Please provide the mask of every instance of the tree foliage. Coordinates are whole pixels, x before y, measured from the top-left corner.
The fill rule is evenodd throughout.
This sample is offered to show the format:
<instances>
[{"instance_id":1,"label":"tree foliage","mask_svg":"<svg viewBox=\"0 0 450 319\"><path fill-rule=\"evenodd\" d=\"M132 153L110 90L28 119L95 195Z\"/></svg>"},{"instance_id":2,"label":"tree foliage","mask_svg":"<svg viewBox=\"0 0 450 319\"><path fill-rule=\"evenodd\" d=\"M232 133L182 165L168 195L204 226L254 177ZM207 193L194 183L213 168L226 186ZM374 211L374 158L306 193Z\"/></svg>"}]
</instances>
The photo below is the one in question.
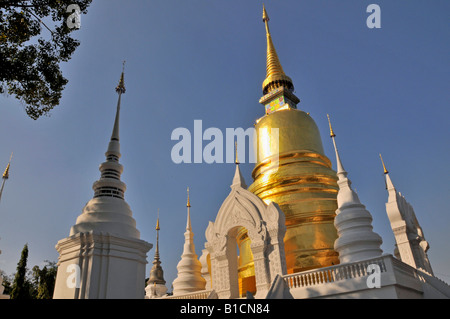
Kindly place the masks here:
<instances>
[{"instance_id":1,"label":"tree foliage","mask_svg":"<svg viewBox=\"0 0 450 319\"><path fill-rule=\"evenodd\" d=\"M56 262L52 262L45 260L45 264L42 269L37 265L33 267L30 272L27 267L28 251L28 245L25 245L22 251L20 260L18 264L16 273L11 276L11 278L2 272L3 278L4 294L10 295L11 299L20 299L24 300L31 299L52 299L56 279L57 269Z\"/></svg>"},{"instance_id":2,"label":"tree foliage","mask_svg":"<svg viewBox=\"0 0 450 319\"><path fill-rule=\"evenodd\" d=\"M92 0L0 0L0 93L13 95L25 105L25 110L28 116L35 120L46 114L59 104L63 90L68 81L63 75L60 69L60 63L69 61L80 42L70 36L75 29L67 23L73 12L67 12L69 5L77 5L81 13L86 13Z\"/></svg>"},{"instance_id":3,"label":"tree foliage","mask_svg":"<svg viewBox=\"0 0 450 319\"><path fill-rule=\"evenodd\" d=\"M28 245L26 244L23 249L21 255L17 268L17 271L15 275L11 293L11 299L31 299L31 295L30 291L31 285L29 281L26 276L27 270L28 249Z\"/></svg>"},{"instance_id":4,"label":"tree foliage","mask_svg":"<svg viewBox=\"0 0 450 319\"><path fill-rule=\"evenodd\" d=\"M38 266L34 266L32 269L35 290L35 294L34 299L52 299L56 277L57 271L57 267L55 262L45 261L47 263L41 270Z\"/></svg>"}]
</instances>

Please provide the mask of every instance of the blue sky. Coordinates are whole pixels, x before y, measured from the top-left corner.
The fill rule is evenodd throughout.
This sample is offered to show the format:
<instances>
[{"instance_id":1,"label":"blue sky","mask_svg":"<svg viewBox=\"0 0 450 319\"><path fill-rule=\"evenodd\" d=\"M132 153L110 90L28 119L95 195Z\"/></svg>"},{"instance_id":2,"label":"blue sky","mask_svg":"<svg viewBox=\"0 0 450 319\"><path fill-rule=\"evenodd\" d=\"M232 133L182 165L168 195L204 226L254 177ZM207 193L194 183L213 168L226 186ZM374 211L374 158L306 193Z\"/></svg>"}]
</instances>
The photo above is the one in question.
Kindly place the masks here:
<instances>
[{"instance_id":1,"label":"blue sky","mask_svg":"<svg viewBox=\"0 0 450 319\"><path fill-rule=\"evenodd\" d=\"M93 197L92 185L100 176L98 167L103 161L113 125L117 96L114 90L122 69L122 61L126 59L125 82L127 91L122 100L121 123L122 180L127 184L126 199L130 205L142 239L152 243L156 240L155 224L158 207L160 211L160 255L167 285L170 289L182 251L186 221L186 187L191 189L191 212L197 255L201 254L205 240L204 233L209 221L213 221L229 190L234 171L234 164L174 164L171 159L171 150L176 142L170 139L173 129L184 127L193 132L194 120L202 120L203 128L249 128L265 111L258 101L262 94L261 84L265 77L266 44L261 1L174 0L144 1L107 0L93 2L87 14L81 17L81 29L74 33L82 43L69 62L62 65L64 74L69 80L60 105L51 112L51 116L34 121L27 117L22 106L12 97L0 96L0 169L4 169L13 150L14 156L10 173L0 205L0 268L10 275L15 271L24 243L29 244L28 266L42 265L44 260L57 261L56 242L67 236L86 202ZM301 102L297 107L311 114L320 129L325 152L335 166L333 147L328 133L327 112L331 116L342 161L362 202L373 215L374 230L383 237L383 252L393 253L394 239L385 210L387 198L382 168L378 153L382 153L394 184L413 206L430 246L429 255L435 275L450 282L450 232L448 166L450 161L449 138L449 42L448 1L382 1L332 0L276 1L265 1L274 43L286 74L291 77ZM366 8L373 2L381 7L381 29L368 29ZM243 163L240 167L249 186L251 182L252 163ZM148 254L147 277L155 254L153 249Z\"/></svg>"}]
</instances>

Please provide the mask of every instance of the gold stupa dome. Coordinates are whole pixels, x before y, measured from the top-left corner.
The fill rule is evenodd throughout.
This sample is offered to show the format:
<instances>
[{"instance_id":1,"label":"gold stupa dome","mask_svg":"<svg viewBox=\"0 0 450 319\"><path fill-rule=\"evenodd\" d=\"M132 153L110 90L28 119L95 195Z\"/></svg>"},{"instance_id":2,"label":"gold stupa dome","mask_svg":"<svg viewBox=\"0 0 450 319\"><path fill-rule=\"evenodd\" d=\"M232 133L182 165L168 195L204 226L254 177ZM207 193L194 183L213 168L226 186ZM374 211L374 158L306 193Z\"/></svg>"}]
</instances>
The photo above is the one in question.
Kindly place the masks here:
<instances>
[{"instance_id":1,"label":"gold stupa dome","mask_svg":"<svg viewBox=\"0 0 450 319\"><path fill-rule=\"evenodd\" d=\"M300 101L294 93L292 80L285 74L278 58L270 33L268 23L269 19L265 8L263 8L263 20L266 29L267 49L266 77L263 82L263 96L259 101L265 108L265 115L256 121L255 127L256 135L256 163L252 172L253 182L247 189L260 197L266 204L276 202L285 214L287 231L284 238L287 272L291 273L334 265L339 263L338 253L333 249L337 235L334 220L337 203L336 199L338 191L337 177L330 160L325 156L319 129L311 116L296 107Z\"/></svg>"},{"instance_id":2,"label":"gold stupa dome","mask_svg":"<svg viewBox=\"0 0 450 319\"><path fill-rule=\"evenodd\" d=\"M258 139L257 150L257 165L271 157L278 154L282 155L287 152L298 151L309 151L325 155L319 130L314 120L305 112L297 109L287 108L267 115L258 120L255 126ZM278 133L273 130L277 129Z\"/></svg>"}]
</instances>

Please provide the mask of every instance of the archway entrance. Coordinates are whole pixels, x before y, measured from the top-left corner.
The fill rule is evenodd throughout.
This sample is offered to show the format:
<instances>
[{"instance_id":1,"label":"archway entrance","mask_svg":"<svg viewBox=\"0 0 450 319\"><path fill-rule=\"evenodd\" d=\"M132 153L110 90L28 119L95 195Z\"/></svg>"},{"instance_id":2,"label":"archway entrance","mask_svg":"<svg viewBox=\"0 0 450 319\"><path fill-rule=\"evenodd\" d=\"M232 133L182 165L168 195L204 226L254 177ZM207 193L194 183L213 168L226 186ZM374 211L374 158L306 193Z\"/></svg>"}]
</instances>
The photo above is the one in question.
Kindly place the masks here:
<instances>
[{"instance_id":1,"label":"archway entrance","mask_svg":"<svg viewBox=\"0 0 450 319\"><path fill-rule=\"evenodd\" d=\"M259 197L242 187L244 183L237 165L235 177L231 186L231 192L223 202L214 222L210 221L205 233L206 241L203 256L204 273L209 272L210 281L219 298L239 298L246 295L247 291L251 292L256 299L265 297L270 285L278 274L286 274L286 264L283 241L286 230L284 214L276 203L265 204ZM210 270L208 266L207 254L210 254Z\"/></svg>"}]
</instances>

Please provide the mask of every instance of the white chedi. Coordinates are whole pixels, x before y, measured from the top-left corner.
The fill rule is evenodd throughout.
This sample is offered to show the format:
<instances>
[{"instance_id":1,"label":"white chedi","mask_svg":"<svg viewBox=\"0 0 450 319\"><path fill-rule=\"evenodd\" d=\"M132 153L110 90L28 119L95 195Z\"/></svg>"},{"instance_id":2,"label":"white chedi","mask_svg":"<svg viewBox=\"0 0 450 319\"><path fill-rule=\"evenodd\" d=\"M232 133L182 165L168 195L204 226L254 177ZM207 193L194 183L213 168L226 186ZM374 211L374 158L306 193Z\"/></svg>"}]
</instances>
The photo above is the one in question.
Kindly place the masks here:
<instances>
[{"instance_id":1,"label":"white chedi","mask_svg":"<svg viewBox=\"0 0 450 319\"><path fill-rule=\"evenodd\" d=\"M146 255L153 245L140 239L140 233L136 227L136 222L132 215L130 207L125 200L126 185L121 180L123 166L118 162L121 156L120 151L119 124L121 100L121 95L125 93L124 76L122 71L121 79L116 89L118 96L116 115L112 135L105 155L107 160L101 164L99 168L101 174L100 179L93 183L94 196L85 206L82 213L77 219L75 225L71 228L69 237L60 240L55 247L59 254L58 266L53 299L144 299ZM74 270L77 275L75 281L71 280Z\"/></svg>"},{"instance_id":2,"label":"white chedi","mask_svg":"<svg viewBox=\"0 0 450 319\"><path fill-rule=\"evenodd\" d=\"M383 165L387 190L389 195L386 205L386 210L395 238L395 253L396 257L405 263L415 268L425 271L429 274L433 275L433 271L431 265L427 252L430 246L424 235L422 228L419 223L412 206L400 192L398 192L394 186L380 154L380 158Z\"/></svg>"},{"instance_id":3,"label":"white chedi","mask_svg":"<svg viewBox=\"0 0 450 319\"><path fill-rule=\"evenodd\" d=\"M184 234L185 238L184 249L177 267L177 277L173 282L173 295L179 295L197 291L204 290L206 286L206 280L202 277L201 272L202 266L195 251L195 247L193 239L194 235L192 229L190 215L190 211L189 188L188 190L188 195L187 208L188 212L187 217L187 223L186 230Z\"/></svg>"},{"instance_id":4,"label":"white chedi","mask_svg":"<svg viewBox=\"0 0 450 319\"><path fill-rule=\"evenodd\" d=\"M337 208L334 224L337 230L338 236L334 244L334 248L339 254L340 263L346 263L360 261L378 257L382 255L381 245L383 240L378 234L373 231L371 214L360 201L357 194L351 189L351 182L347 177L347 173L344 169L336 146L335 135L330 125L330 131L336 154L338 183L339 189L337 197L338 210Z\"/></svg>"}]
</instances>

